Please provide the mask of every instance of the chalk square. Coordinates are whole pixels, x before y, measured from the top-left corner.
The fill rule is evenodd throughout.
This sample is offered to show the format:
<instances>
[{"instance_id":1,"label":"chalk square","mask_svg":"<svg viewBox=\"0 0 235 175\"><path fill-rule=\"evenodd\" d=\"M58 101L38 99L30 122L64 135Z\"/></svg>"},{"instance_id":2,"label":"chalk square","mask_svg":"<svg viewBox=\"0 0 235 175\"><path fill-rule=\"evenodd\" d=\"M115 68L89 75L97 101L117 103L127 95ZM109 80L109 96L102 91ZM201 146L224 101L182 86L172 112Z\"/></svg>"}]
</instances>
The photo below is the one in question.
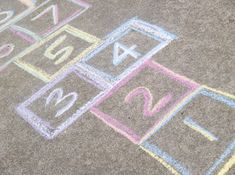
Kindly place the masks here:
<instances>
[{"instance_id":1,"label":"chalk square","mask_svg":"<svg viewBox=\"0 0 235 175\"><path fill-rule=\"evenodd\" d=\"M20 20L15 23L15 25L25 29L41 37L45 37L49 35L79 16L87 10L91 5L88 3L82 0L47 0L41 5L36 8L29 14Z\"/></svg>"},{"instance_id":2,"label":"chalk square","mask_svg":"<svg viewBox=\"0 0 235 175\"><path fill-rule=\"evenodd\" d=\"M87 54L95 48L100 42L100 40L94 36L79 30L69 25L65 25L65 26L41 41L36 43L18 55L15 59L15 64L26 71L38 78L46 82L53 80L57 76L62 73L71 66L73 65L81 59ZM67 45L60 50L72 47L73 49L70 56L68 56L68 59L61 64L56 65L54 59L49 59L46 55L45 57L45 52L48 48L48 44L52 44L60 40L59 38L64 36L69 37L58 45L61 45L62 45L65 40ZM58 46L54 48L53 52L58 51L60 47ZM38 54L43 54L40 56L36 55Z\"/></svg>"},{"instance_id":3,"label":"chalk square","mask_svg":"<svg viewBox=\"0 0 235 175\"><path fill-rule=\"evenodd\" d=\"M153 131L150 137L143 142L141 146L144 150L154 157L174 174L180 174L184 175L193 174L204 174L209 175L221 172L225 173L229 170L228 166L231 168L234 163L234 156L232 157L234 153L235 147L234 127L235 123L235 96L205 86L203 86L193 93L175 108ZM191 119L191 126L184 121L190 122ZM193 112L197 108L198 112ZM190 121L188 116L190 116Z\"/></svg>"},{"instance_id":4,"label":"chalk square","mask_svg":"<svg viewBox=\"0 0 235 175\"><path fill-rule=\"evenodd\" d=\"M117 84L103 97L89 110L97 117L118 132L136 144L139 144L148 134L152 129L159 125L169 111L183 99L197 89L200 85L186 78L175 73L155 62L151 61L148 61L142 65ZM140 89L141 93L133 96L143 95L144 99L144 104L143 99L134 97L136 102L128 103L126 101L127 97L134 89L138 89L140 87L145 89ZM152 108L153 104L158 104L159 110L153 113L150 109L144 109L146 108ZM157 92L157 96L152 97L151 92ZM149 112L154 114L148 114Z\"/></svg>"},{"instance_id":5,"label":"chalk square","mask_svg":"<svg viewBox=\"0 0 235 175\"><path fill-rule=\"evenodd\" d=\"M101 43L97 49L96 49L90 54L80 62L78 64L84 67L91 72L95 72L97 75L101 76L109 82L114 83L123 78L127 75L133 70L141 65L145 61L151 58L155 54L170 43L172 40L176 39L176 36L155 25L150 24L137 18L133 18L128 21L115 30L105 38L103 43ZM137 54L140 55L136 58L131 57L130 55L119 64L115 66L113 57L114 53L115 44L119 43L120 42Z\"/></svg>"},{"instance_id":6,"label":"chalk square","mask_svg":"<svg viewBox=\"0 0 235 175\"><path fill-rule=\"evenodd\" d=\"M86 77L84 73L74 67L72 67L62 75L58 76L55 80L49 83L42 88L28 99L16 107L17 113L27 122L40 134L47 139L52 139L62 132L84 114L88 110L92 107L92 106L105 92L105 87L99 82L92 80L88 77ZM71 108L67 108L71 101L73 101ZM73 97L77 97L75 102ZM61 114L61 108L64 111Z\"/></svg>"}]
</instances>

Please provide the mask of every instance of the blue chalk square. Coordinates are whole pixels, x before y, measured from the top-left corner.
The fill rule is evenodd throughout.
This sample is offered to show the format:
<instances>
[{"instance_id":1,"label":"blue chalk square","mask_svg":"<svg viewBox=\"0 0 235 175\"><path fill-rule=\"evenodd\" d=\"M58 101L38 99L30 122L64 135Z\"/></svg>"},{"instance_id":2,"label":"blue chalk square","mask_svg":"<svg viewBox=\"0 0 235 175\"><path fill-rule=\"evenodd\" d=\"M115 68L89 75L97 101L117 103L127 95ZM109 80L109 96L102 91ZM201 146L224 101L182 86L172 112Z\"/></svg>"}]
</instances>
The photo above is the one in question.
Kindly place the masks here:
<instances>
[{"instance_id":1,"label":"blue chalk square","mask_svg":"<svg viewBox=\"0 0 235 175\"><path fill-rule=\"evenodd\" d=\"M133 18L128 21L115 30L105 38L103 43L102 43L86 57L82 61L78 63L77 62L78 66L81 66L93 73L95 73L110 83L114 83L122 79L129 74L133 70L141 65L146 61L176 38L176 36L172 34L167 32L163 29L154 25L147 23L137 18Z\"/></svg>"},{"instance_id":2,"label":"blue chalk square","mask_svg":"<svg viewBox=\"0 0 235 175\"><path fill-rule=\"evenodd\" d=\"M156 127L152 133L141 145L145 150L158 159L163 160L166 167L183 175L200 174L210 175L218 173L228 160L234 153L235 147L235 96L222 92L213 89L205 86L202 86L179 105L170 113L168 115L162 123Z\"/></svg>"}]
</instances>

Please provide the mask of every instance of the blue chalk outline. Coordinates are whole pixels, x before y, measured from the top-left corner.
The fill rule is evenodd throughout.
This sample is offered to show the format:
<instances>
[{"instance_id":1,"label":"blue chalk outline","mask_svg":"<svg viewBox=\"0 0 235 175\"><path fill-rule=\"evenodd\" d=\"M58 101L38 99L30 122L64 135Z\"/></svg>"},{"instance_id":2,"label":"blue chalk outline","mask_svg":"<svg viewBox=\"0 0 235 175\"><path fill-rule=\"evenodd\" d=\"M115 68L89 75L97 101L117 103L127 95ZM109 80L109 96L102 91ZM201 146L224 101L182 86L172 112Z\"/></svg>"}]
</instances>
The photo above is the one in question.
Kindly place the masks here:
<instances>
[{"instance_id":1,"label":"blue chalk outline","mask_svg":"<svg viewBox=\"0 0 235 175\"><path fill-rule=\"evenodd\" d=\"M198 96L201 95L206 96L220 102L224 103L224 104L229 106L234 109L235 109L235 100L234 100L219 93L206 88L207 87L201 87L194 93L184 101L177 108L161 125L157 126L148 138L142 143L141 144L145 149L149 150L153 153L161 158L168 163L183 175L187 175L191 174L182 164L163 151L155 145L149 142L148 139L158 131L164 126L167 125L168 122L175 117L177 113L194 99ZM235 149L235 137L229 144L224 151L215 161L209 169L203 174L207 175L211 175L224 161L227 158L232 154Z\"/></svg>"},{"instance_id":2,"label":"blue chalk outline","mask_svg":"<svg viewBox=\"0 0 235 175\"><path fill-rule=\"evenodd\" d=\"M170 165L171 165L179 172L184 175L191 175L190 171L180 163L168 154L154 145L149 142L145 141L147 142L142 143L142 145L140 146L142 146L147 150L153 153L159 157L163 159Z\"/></svg>"},{"instance_id":3,"label":"blue chalk outline","mask_svg":"<svg viewBox=\"0 0 235 175\"><path fill-rule=\"evenodd\" d=\"M105 37L104 42L103 42L93 51L86 57L79 62L77 64L83 67L91 72L95 72L98 75L102 77L112 83L114 83L119 80L120 80L127 75L133 70L141 65L147 60L149 59L160 50L170 43L173 40L177 38L176 36L155 25L152 25L139 19L136 17L134 17L116 29ZM91 59L95 58L96 55L112 44L118 40L122 37L126 35L133 30L144 35L160 42L160 43L135 62L130 66L124 70L120 75L114 76L90 65L86 62Z\"/></svg>"}]
</instances>

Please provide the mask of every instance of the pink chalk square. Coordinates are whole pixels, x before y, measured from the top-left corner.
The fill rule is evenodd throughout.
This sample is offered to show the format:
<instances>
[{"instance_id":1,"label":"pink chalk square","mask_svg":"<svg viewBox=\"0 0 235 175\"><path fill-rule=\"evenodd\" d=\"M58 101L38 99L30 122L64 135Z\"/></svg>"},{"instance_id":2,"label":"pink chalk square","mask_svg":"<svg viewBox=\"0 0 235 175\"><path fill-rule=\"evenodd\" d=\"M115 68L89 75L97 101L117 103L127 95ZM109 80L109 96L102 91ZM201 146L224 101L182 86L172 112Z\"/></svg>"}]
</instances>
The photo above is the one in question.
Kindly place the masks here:
<instances>
[{"instance_id":1,"label":"pink chalk square","mask_svg":"<svg viewBox=\"0 0 235 175\"><path fill-rule=\"evenodd\" d=\"M144 137L163 120L167 113L171 110L185 98L197 89L200 85L195 82L175 73L161 65L153 61L148 61L130 74L124 79L117 84L91 108L91 112L100 119L115 130L136 144L140 144Z\"/></svg>"}]
</instances>

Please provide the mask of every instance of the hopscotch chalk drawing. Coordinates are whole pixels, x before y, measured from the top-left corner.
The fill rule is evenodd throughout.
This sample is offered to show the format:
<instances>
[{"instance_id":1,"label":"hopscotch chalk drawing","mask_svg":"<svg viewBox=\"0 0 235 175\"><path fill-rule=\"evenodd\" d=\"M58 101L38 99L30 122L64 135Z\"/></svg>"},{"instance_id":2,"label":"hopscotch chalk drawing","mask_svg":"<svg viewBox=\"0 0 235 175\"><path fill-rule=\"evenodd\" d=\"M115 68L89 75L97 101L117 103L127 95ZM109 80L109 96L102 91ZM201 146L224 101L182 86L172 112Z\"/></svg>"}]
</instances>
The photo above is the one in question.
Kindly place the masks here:
<instances>
[{"instance_id":1,"label":"hopscotch chalk drawing","mask_svg":"<svg viewBox=\"0 0 235 175\"><path fill-rule=\"evenodd\" d=\"M235 119L234 121L235 113L235 97L229 94L223 93L207 87L203 86L193 93L174 109L165 119L161 124L157 126L151 136L141 144L141 147L158 160L174 174L180 174L184 175L195 174L200 174L211 175L219 172L223 174L227 172L234 162L235 138L233 133L226 133L224 136L224 130L226 127L228 131L234 131ZM193 109L200 109L202 112L192 113ZM222 167L226 160L231 157L232 158ZM186 146L187 148L179 150L181 146ZM189 145L195 145L196 142L197 144L195 148ZM164 135L168 134L167 140ZM192 161L185 161L191 158ZM200 159L195 159L195 157L200 157ZM175 147L174 151L171 147ZM174 146L177 144L177 148ZM171 140L171 142L166 141Z\"/></svg>"},{"instance_id":2,"label":"hopscotch chalk drawing","mask_svg":"<svg viewBox=\"0 0 235 175\"><path fill-rule=\"evenodd\" d=\"M0 35L2 39L0 43L0 72L12 62L35 77L47 83L47 84L25 101L19 104L16 108L18 114L46 139L52 139L63 131L82 116L85 112L90 110L95 116L150 154L174 174L188 175L193 174L201 174L210 175L215 174L222 175L229 171L235 162L235 140L234 136L235 96L217 91L205 86L201 86L195 82L183 76L177 74L156 62L150 60L153 56L177 37L157 26L146 22L135 17L127 21L102 40L67 24L85 12L91 5L81 0L46 0L38 6L29 8L25 6L19 8L4 6L0 12ZM224 127L228 133L224 134ZM183 147L188 149L179 149Z\"/></svg>"},{"instance_id":3,"label":"hopscotch chalk drawing","mask_svg":"<svg viewBox=\"0 0 235 175\"><path fill-rule=\"evenodd\" d=\"M54 33L49 36L41 41L36 43L17 56L15 63L17 65L21 68L25 70L36 77L46 82L52 81L55 77L64 72L71 66L77 62L93 49L97 47L97 46L101 41L96 37L79 30L69 25L65 25L65 26L61 28ZM61 44L68 44L65 48L59 49ZM41 55L39 59L35 60L37 54ZM71 41L75 41L73 45L71 45ZM41 65L40 67L36 65Z\"/></svg>"},{"instance_id":4,"label":"hopscotch chalk drawing","mask_svg":"<svg viewBox=\"0 0 235 175\"><path fill-rule=\"evenodd\" d=\"M66 72L62 75L58 77L53 81L49 83L30 98L21 104L17 107L17 111L23 119L24 119L43 136L47 139L52 139L64 130L70 125L74 122L96 102L104 94L106 87L93 80L84 77L84 73L80 72L80 71L73 67Z\"/></svg>"},{"instance_id":5,"label":"hopscotch chalk drawing","mask_svg":"<svg viewBox=\"0 0 235 175\"><path fill-rule=\"evenodd\" d=\"M77 69L84 74L85 80L98 86L102 83L103 90L105 89L106 94L113 86L110 82L106 80L96 72L91 72L87 67L82 64L79 64L83 58L87 59L86 55L92 55L95 51L100 49L99 46L102 46L104 42L93 36L79 30L69 25L68 24L46 38L39 41L18 55L15 62L17 65L36 77L46 82L50 82L46 87L52 86L50 81L56 82L58 78L62 74L66 75L69 74L71 66L78 62ZM122 35L129 32L131 30L139 31L142 36L146 37L150 36L159 42L157 46L153 43L153 49L147 48L147 56L151 56L164 47L172 40L176 37L175 36L157 27L136 19L136 18L126 23L122 28L118 29L107 38L110 38L116 35ZM34 100L31 100L39 96L43 90L41 90L30 98L29 100L20 104L17 110L25 120L29 122L34 128L47 138L52 138L68 126L64 127L55 125L52 132L48 129L52 127L46 119L44 122L43 117L34 117L39 115L28 109L30 105ZM56 118L65 112L63 111L70 112L71 108L75 102L75 96L79 98L82 93L70 92L64 93L64 89L61 87L57 87L51 93L47 95L46 106L50 107L51 102L54 101L55 105L56 106L60 105L62 101L70 99L72 103L67 103L55 114ZM114 54L114 64L118 65L130 55L131 55L137 58L142 57L140 53L134 50L138 45L134 45L129 48L118 42L115 43ZM171 95L167 95L161 99L154 109L154 113L167 105L171 99ZM130 72L142 64L148 58L143 58L143 60L129 70ZM40 59L35 60L35 58L37 54L41 55ZM119 54L120 47L125 52ZM62 44L65 44L65 47L58 47ZM47 117L50 114L40 114ZM72 45L69 43L77 43L76 45ZM56 101L52 99L57 97ZM117 32L121 29L121 33ZM129 30L124 30L125 27ZM82 47L86 46L88 46L83 49ZM43 124L39 123L42 121Z\"/></svg>"}]
</instances>

